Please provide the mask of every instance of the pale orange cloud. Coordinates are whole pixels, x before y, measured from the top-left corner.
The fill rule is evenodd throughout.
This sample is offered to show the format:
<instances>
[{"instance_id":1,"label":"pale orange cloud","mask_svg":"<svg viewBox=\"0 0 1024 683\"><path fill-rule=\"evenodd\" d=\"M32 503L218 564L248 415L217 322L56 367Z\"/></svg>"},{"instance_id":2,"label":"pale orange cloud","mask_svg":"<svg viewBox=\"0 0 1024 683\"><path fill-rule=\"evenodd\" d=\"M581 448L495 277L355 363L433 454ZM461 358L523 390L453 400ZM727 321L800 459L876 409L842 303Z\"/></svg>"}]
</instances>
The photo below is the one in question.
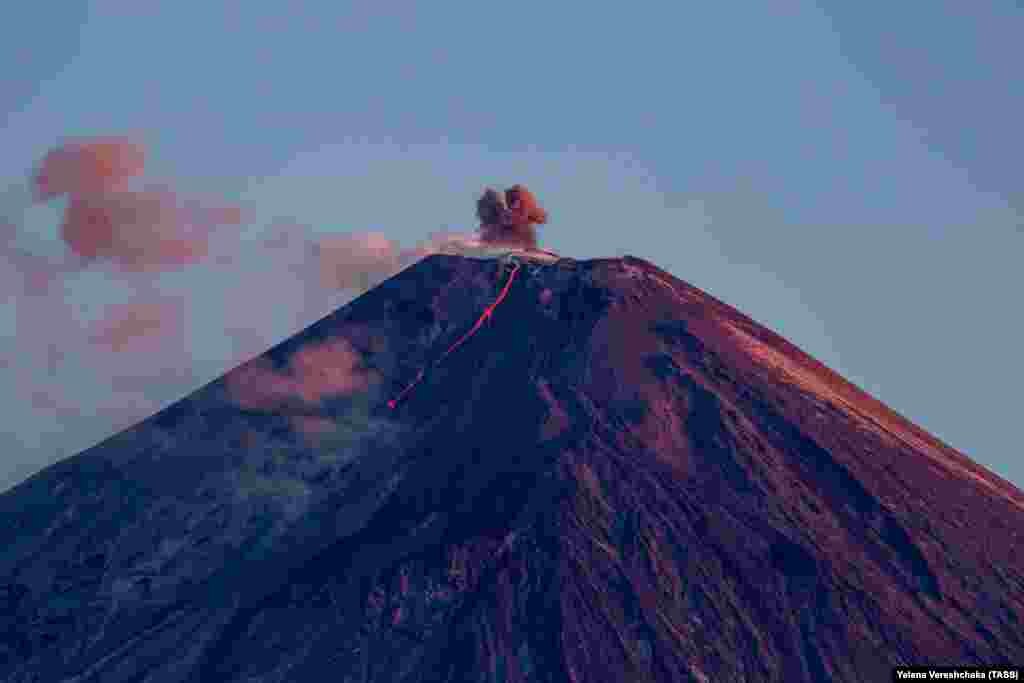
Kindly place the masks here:
<instances>
[{"instance_id":1,"label":"pale orange cloud","mask_svg":"<svg viewBox=\"0 0 1024 683\"><path fill-rule=\"evenodd\" d=\"M399 254L397 244L380 233L368 232L329 236L320 241L318 247L320 274L322 285L327 288L364 290L368 289L395 272L399 266Z\"/></svg>"},{"instance_id":2,"label":"pale orange cloud","mask_svg":"<svg viewBox=\"0 0 1024 683\"><path fill-rule=\"evenodd\" d=\"M87 260L109 260L125 271L136 272L172 269L200 261L208 255L210 235L216 227L240 220L239 211L227 209L206 209L191 202L183 202L174 191L163 189L109 192L72 197L67 207L61 232L64 240L75 254Z\"/></svg>"},{"instance_id":3,"label":"pale orange cloud","mask_svg":"<svg viewBox=\"0 0 1024 683\"><path fill-rule=\"evenodd\" d=\"M127 271L153 271L178 268L204 259L208 255L210 234L216 226L241 224L243 217L240 208L224 204L206 205L195 199L184 199L170 188L132 189L127 182L143 174L147 154L142 145L125 137L98 137L68 142L48 153L40 163L33 180L36 197L42 201L67 194L68 198L60 234L73 253L85 261L106 260Z\"/></svg>"},{"instance_id":4,"label":"pale orange cloud","mask_svg":"<svg viewBox=\"0 0 1024 683\"><path fill-rule=\"evenodd\" d=\"M150 350L159 344L163 339L180 330L182 319L182 311L179 304L170 301L140 302L108 306L108 315L97 324L89 340L94 344L114 352L129 350Z\"/></svg>"},{"instance_id":5,"label":"pale orange cloud","mask_svg":"<svg viewBox=\"0 0 1024 683\"><path fill-rule=\"evenodd\" d=\"M98 137L70 141L51 151L41 161L33 180L36 196L43 201L65 194L76 195L98 193L118 188L126 181L141 174L144 170L146 155L144 148L139 144L125 137Z\"/></svg>"},{"instance_id":6,"label":"pale orange cloud","mask_svg":"<svg viewBox=\"0 0 1024 683\"><path fill-rule=\"evenodd\" d=\"M373 378L372 374L363 368L360 355L344 340L338 339L302 348L293 355L286 369L279 370L265 357L259 357L237 368L226 376L228 393L238 405L251 410L275 410L291 405L315 405L328 396L348 395L368 388Z\"/></svg>"}]
</instances>

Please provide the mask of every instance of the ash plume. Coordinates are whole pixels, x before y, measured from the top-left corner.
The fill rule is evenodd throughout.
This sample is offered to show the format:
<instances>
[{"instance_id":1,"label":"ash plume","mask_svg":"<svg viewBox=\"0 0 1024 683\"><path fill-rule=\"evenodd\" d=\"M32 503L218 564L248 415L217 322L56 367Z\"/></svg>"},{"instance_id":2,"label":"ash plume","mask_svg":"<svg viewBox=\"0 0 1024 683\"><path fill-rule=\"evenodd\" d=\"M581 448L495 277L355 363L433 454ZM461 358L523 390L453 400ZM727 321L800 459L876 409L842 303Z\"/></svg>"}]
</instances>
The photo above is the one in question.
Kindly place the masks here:
<instances>
[{"instance_id":1,"label":"ash plume","mask_svg":"<svg viewBox=\"0 0 1024 683\"><path fill-rule=\"evenodd\" d=\"M505 246L516 248L534 249L538 248L536 225L546 223L548 219L548 213L541 208L534 194L523 185L517 184L502 192L487 187L477 202L477 216L480 222L479 235L480 241L488 245Z\"/></svg>"}]
</instances>

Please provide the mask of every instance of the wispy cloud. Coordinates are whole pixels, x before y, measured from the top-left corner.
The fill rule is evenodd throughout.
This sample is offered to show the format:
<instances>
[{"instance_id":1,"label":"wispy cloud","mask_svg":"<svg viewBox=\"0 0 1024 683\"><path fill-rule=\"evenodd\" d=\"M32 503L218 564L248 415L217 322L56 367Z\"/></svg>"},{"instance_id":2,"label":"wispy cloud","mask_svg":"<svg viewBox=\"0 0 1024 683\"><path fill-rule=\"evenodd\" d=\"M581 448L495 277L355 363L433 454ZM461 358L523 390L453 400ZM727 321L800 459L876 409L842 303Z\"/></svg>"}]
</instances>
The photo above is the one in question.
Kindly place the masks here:
<instances>
[{"instance_id":1,"label":"wispy cloud","mask_svg":"<svg viewBox=\"0 0 1024 683\"><path fill-rule=\"evenodd\" d=\"M238 405L246 409L258 411L295 413L293 424L300 432L312 434L328 431L333 423L325 414L317 414L324 399L342 397L367 390L378 378L376 374L364 367L359 353L342 338L300 348L291 358L286 368L277 369L269 359L260 356L229 372L225 379L228 394Z\"/></svg>"},{"instance_id":2,"label":"wispy cloud","mask_svg":"<svg viewBox=\"0 0 1024 683\"><path fill-rule=\"evenodd\" d=\"M109 305L106 310L107 314L96 326L89 340L95 345L114 352L121 352L127 350L142 350L153 351L158 350L160 340L180 330L182 325L183 311L182 301L166 300Z\"/></svg>"}]
</instances>

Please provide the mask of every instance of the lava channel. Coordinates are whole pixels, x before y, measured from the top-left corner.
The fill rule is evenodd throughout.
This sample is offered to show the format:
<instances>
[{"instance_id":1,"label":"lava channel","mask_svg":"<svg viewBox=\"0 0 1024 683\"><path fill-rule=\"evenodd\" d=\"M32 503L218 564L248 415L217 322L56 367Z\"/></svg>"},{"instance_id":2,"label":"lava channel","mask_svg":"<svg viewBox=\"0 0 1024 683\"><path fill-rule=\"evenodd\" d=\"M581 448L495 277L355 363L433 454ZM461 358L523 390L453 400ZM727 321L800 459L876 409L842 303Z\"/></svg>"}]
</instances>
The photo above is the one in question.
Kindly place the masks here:
<instances>
[{"instance_id":1,"label":"lava channel","mask_svg":"<svg viewBox=\"0 0 1024 683\"><path fill-rule=\"evenodd\" d=\"M486 320L492 316L495 310L503 301L507 295L522 264L516 263L513 268L503 288L493 303L486 307L473 326L446 350L432 365L438 365L478 331ZM415 379L393 399L388 401L389 408L393 409L424 379L426 368L421 368Z\"/></svg>"}]
</instances>

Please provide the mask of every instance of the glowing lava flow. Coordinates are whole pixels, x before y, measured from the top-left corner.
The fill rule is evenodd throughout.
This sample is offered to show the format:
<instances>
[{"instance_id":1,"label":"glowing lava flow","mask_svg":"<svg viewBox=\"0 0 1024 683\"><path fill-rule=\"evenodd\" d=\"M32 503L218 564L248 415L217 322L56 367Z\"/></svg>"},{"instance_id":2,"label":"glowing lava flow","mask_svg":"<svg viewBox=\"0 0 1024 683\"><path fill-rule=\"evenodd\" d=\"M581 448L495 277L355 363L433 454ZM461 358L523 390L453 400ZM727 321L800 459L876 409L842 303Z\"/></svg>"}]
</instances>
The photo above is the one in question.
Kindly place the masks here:
<instances>
[{"instance_id":1,"label":"glowing lava flow","mask_svg":"<svg viewBox=\"0 0 1024 683\"><path fill-rule=\"evenodd\" d=\"M484 322L492 316L496 308L500 305L507 295L522 264L516 263L513 268L502 290L494 302L485 309L471 329L464 334L454 343L435 361L434 365L438 365L481 328ZM425 368L419 371L414 381L407 386L398 396L388 402L389 408L395 409L400 401L402 401L425 376Z\"/></svg>"}]
</instances>

